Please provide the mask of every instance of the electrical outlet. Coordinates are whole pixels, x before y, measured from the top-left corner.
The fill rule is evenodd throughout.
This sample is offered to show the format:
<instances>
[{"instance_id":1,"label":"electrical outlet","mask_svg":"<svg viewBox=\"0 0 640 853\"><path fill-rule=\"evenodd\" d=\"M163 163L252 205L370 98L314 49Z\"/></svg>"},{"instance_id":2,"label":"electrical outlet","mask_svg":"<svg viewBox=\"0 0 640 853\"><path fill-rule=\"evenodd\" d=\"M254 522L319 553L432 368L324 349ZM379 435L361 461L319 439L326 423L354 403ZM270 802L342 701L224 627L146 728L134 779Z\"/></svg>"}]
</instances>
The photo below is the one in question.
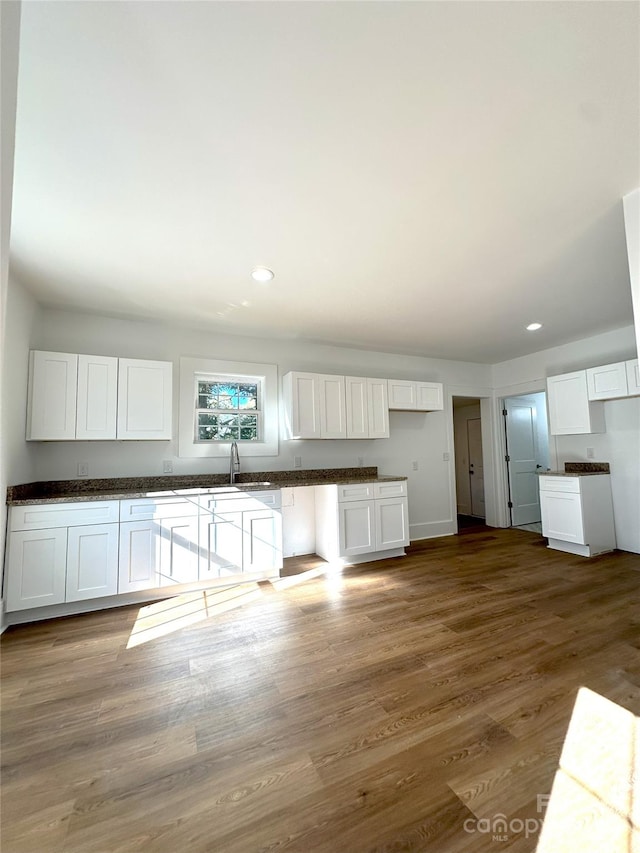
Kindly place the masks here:
<instances>
[{"instance_id":1,"label":"electrical outlet","mask_svg":"<svg viewBox=\"0 0 640 853\"><path fill-rule=\"evenodd\" d=\"M89 477L89 466L87 462L79 462L77 466L77 473L78 477Z\"/></svg>"},{"instance_id":2,"label":"electrical outlet","mask_svg":"<svg viewBox=\"0 0 640 853\"><path fill-rule=\"evenodd\" d=\"M450 461L450 453L448 452L444 452L442 456L444 462L446 462Z\"/></svg>"},{"instance_id":3,"label":"electrical outlet","mask_svg":"<svg viewBox=\"0 0 640 853\"><path fill-rule=\"evenodd\" d=\"M300 456L294 456L294 468L301 468L302 466L302 457Z\"/></svg>"},{"instance_id":4,"label":"electrical outlet","mask_svg":"<svg viewBox=\"0 0 640 853\"><path fill-rule=\"evenodd\" d=\"M172 460L163 460L163 473L168 474L173 473L173 465Z\"/></svg>"},{"instance_id":5,"label":"electrical outlet","mask_svg":"<svg viewBox=\"0 0 640 853\"><path fill-rule=\"evenodd\" d=\"M594 459L595 455L595 451L593 447L587 447L586 452L587 458L590 459Z\"/></svg>"},{"instance_id":6,"label":"electrical outlet","mask_svg":"<svg viewBox=\"0 0 640 853\"><path fill-rule=\"evenodd\" d=\"M419 469L419 465L417 460L414 460L412 463L412 469L413 471L417 471Z\"/></svg>"},{"instance_id":7,"label":"electrical outlet","mask_svg":"<svg viewBox=\"0 0 640 853\"><path fill-rule=\"evenodd\" d=\"M358 458L357 456L357 461L358 467L363 467L364 465L364 457L359 456Z\"/></svg>"}]
</instances>

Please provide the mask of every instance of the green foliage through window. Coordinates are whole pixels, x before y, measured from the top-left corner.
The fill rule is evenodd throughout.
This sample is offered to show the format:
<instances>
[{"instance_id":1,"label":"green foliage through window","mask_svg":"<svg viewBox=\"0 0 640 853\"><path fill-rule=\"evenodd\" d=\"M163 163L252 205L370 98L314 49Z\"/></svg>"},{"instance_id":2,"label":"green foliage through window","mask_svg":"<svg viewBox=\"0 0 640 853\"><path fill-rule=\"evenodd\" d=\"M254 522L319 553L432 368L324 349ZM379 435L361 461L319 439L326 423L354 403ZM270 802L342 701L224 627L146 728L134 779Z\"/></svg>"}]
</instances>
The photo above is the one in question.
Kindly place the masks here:
<instances>
[{"instance_id":1,"label":"green foliage through window","mask_svg":"<svg viewBox=\"0 0 640 853\"><path fill-rule=\"evenodd\" d=\"M196 441L256 441L260 439L260 388L258 383L217 381L213 380L198 380L196 390Z\"/></svg>"}]
</instances>

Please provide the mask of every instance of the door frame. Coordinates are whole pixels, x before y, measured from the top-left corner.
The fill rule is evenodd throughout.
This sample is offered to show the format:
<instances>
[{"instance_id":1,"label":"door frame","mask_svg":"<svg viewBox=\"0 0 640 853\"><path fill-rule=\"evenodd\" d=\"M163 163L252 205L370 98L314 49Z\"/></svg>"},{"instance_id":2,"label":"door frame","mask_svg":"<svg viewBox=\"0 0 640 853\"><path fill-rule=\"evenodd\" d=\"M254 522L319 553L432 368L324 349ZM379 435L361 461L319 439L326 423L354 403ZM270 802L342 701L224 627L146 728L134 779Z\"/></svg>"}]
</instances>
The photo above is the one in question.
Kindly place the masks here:
<instances>
[{"instance_id":1,"label":"door frame","mask_svg":"<svg viewBox=\"0 0 640 853\"><path fill-rule=\"evenodd\" d=\"M496 486L495 437L496 428L493 390L486 388L474 388L467 386L449 386L447 390L447 407L448 417L447 421L448 443L451 458L449 466L450 504L451 522L453 526L453 534L458 534L457 511L457 497L454 432L453 425L453 398L472 398L480 401L485 501L485 523L489 526L506 526L499 523L500 515L499 497Z\"/></svg>"},{"instance_id":2,"label":"door frame","mask_svg":"<svg viewBox=\"0 0 640 853\"><path fill-rule=\"evenodd\" d=\"M498 524L496 526L507 528L511 526L511 513L508 505L510 498L506 457L506 437L502 412L504 408L504 401L506 397L521 396L543 392L547 393L546 384L542 379L533 381L505 387L496 390L493 409L494 417L494 448L496 464L496 504ZM549 456L552 469L557 468L557 452L556 437L549 432ZM548 421L548 405L547 407L547 423Z\"/></svg>"}]
</instances>

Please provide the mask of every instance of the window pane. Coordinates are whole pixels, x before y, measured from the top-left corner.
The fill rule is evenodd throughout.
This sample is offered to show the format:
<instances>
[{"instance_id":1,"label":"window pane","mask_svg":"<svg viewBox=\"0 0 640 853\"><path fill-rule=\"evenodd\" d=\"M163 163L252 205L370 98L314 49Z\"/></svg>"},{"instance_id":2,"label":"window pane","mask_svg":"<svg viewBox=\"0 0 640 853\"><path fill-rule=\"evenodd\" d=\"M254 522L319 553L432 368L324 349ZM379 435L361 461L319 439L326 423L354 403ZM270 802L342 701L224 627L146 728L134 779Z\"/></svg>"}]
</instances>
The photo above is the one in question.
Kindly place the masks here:
<instances>
[{"instance_id":1,"label":"window pane","mask_svg":"<svg viewBox=\"0 0 640 853\"><path fill-rule=\"evenodd\" d=\"M240 427L240 440L258 440L257 429L254 427Z\"/></svg>"},{"instance_id":2,"label":"window pane","mask_svg":"<svg viewBox=\"0 0 640 853\"><path fill-rule=\"evenodd\" d=\"M198 426L217 426L218 419L217 415L204 413L198 413Z\"/></svg>"}]
</instances>

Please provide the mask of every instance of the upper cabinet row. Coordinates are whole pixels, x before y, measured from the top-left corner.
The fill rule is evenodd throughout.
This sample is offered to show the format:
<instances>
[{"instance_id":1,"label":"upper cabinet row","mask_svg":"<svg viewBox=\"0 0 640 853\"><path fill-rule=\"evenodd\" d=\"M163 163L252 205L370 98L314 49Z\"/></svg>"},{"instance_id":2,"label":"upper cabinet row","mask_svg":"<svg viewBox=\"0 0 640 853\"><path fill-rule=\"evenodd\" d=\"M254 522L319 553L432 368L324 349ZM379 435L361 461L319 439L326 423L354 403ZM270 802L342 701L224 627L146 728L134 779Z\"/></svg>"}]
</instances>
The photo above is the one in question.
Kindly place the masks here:
<instances>
[{"instance_id":1,"label":"upper cabinet row","mask_svg":"<svg viewBox=\"0 0 640 853\"><path fill-rule=\"evenodd\" d=\"M640 378L637 359L576 371L570 373L549 377L547 381L550 433L554 435L567 435L601 433L606 431L603 401L624 397L640 395Z\"/></svg>"},{"instance_id":2,"label":"upper cabinet row","mask_svg":"<svg viewBox=\"0 0 640 853\"><path fill-rule=\"evenodd\" d=\"M283 377L283 402L286 439L357 439L389 437L389 410L433 411L443 409L443 387L441 383L430 383L407 380L392 380L310 373L290 372Z\"/></svg>"},{"instance_id":3,"label":"upper cabinet row","mask_svg":"<svg viewBox=\"0 0 640 853\"><path fill-rule=\"evenodd\" d=\"M172 362L167 362L63 353L32 351L30 355L27 424L27 440L169 440L172 436Z\"/></svg>"}]
</instances>

